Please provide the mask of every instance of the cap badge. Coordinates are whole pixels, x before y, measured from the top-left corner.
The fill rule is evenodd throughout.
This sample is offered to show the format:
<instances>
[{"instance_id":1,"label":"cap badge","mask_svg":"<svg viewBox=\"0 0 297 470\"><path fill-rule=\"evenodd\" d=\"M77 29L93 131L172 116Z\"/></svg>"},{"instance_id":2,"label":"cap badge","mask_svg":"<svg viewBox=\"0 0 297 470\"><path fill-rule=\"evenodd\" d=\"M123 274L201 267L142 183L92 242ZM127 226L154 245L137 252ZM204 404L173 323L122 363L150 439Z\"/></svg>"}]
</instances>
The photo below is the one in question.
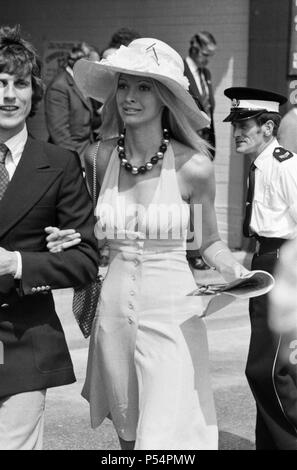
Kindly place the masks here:
<instances>
[{"instance_id":1,"label":"cap badge","mask_svg":"<svg viewBox=\"0 0 297 470\"><path fill-rule=\"evenodd\" d=\"M232 100L232 107L239 107L240 103L241 102L237 99L235 98L233 99Z\"/></svg>"}]
</instances>

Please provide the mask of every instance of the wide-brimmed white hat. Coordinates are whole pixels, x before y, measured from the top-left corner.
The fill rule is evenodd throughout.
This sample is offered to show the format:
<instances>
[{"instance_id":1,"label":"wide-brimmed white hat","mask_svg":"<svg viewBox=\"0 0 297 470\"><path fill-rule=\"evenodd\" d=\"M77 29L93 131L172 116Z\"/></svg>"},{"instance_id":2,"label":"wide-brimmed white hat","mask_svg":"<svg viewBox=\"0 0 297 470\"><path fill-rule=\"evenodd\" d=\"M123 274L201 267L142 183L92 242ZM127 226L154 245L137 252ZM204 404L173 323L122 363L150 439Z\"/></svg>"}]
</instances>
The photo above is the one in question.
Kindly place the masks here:
<instances>
[{"instance_id":1,"label":"wide-brimmed white hat","mask_svg":"<svg viewBox=\"0 0 297 470\"><path fill-rule=\"evenodd\" d=\"M173 93L177 100L182 102L185 113L195 130L199 130L209 125L210 120L206 114L200 110L192 97L188 91L189 85L188 79L184 76L184 64L182 58L175 50L165 43L157 39L149 38L140 38L133 41L127 46L122 46L114 53L99 62L95 62L81 58L74 66L74 77L77 85L84 95L95 99L104 103L114 88L114 80L116 73L122 73L152 78L162 83Z\"/></svg>"}]
</instances>

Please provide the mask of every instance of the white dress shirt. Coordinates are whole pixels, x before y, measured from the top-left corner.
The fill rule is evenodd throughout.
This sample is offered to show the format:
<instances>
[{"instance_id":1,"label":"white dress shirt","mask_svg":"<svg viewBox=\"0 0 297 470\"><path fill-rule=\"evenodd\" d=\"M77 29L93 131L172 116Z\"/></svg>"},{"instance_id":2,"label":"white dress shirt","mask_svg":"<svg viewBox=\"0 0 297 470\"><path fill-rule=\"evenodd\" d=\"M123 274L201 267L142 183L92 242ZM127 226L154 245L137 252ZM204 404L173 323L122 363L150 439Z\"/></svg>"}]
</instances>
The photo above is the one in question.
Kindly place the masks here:
<instances>
[{"instance_id":1,"label":"white dress shirt","mask_svg":"<svg viewBox=\"0 0 297 470\"><path fill-rule=\"evenodd\" d=\"M290 239L297 237L297 154L287 160L279 161L273 156L274 149L281 146L275 138L254 161L256 166L255 173L255 186L252 207L252 214L250 228L260 236L267 237Z\"/></svg>"},{"instance_id":2,"label":"white dress shirt","mask_svg":"<svg viewBox=\"0 0 297 470\"><path fill-rule=\"evenodd\" d=\"M192 74L194 78L198 89L200 94L203 95L203 92L201 84L201 78L199 73L198 68L194 61L189 57L188 58L187 56L186 61ZM208 90L208 85L207 88Z\"/></svg>"},{"instance_id":3,"label":"white dress shirt","mask_svg":"<svg viewBox=\"0 0 297 470\"><path fill-rule=\"evenodd\" d=\"M7 170L9 175L9 179L11 180L17 167L22 155L28 136L26 124L23 129L19 133L15 135L11 138L4 142L10 151L5 160L5 166ZM17 258L17 268L16 273L14 277L16 279L21 279L22 275L22 261L21 254L17 251L15 251Z\"/></svg>"},{"instance_id":4,"label":"white dress shirt","mask_svg":"<svg viewBox=\"0 0 297 470\"><path fill-rule=\"evenodd\" d=\"M204 76L202 77L199 72L197 66L193 60L189 57L185 59L194 78L196 85L201 96L203 96L203 91L201 81L202 79L204 83L204 88L206 92L208 97L209 97L209 87L207 81L206 81ZM209 116L206 111L199 110L206 116L204 117L209 118ZM212 126L209 124L205 127L209 128Z\"/></svg>"},{"instance_id":5,"label":"white dress shirt","mask_svg":"<svg viewBox=\"0 0 297 470\"><path fill-rule=\"evenodd\" d=\"M67 71L72 78L74 78L74 74L73 70L70 66L66 66L65 70Z\"/></svg>"}]
</instances>

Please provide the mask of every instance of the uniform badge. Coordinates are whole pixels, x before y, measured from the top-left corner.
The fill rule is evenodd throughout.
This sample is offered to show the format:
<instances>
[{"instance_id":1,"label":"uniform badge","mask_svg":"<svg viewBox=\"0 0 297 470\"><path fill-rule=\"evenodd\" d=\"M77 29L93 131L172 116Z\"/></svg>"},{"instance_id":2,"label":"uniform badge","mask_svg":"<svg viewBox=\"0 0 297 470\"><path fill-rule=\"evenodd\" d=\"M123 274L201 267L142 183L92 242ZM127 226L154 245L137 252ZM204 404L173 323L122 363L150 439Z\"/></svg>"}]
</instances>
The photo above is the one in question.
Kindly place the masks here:
<instances>
[{"instance_id":1,"label":"uniform badge","mask_svg":"<svg viewBox=\"0 0 297 470\"><path fill-rule=\"evenodd\" d=\"M274 149L273 156L280 162L282 162L291 158L294 156L292 152L281 147L277 147Z\"/></svg>"},{"instance_id":2,"label":"uniform badge","mask_svg":"<svg viewBox=\"0 0 297 470\"><path fill-rule=\"evenodd\" d=\"M240 103L240 101L238 99L234 98L233 100L232 98L231 106L234 107L239 107Z\"/></svg>"}]
</instances>

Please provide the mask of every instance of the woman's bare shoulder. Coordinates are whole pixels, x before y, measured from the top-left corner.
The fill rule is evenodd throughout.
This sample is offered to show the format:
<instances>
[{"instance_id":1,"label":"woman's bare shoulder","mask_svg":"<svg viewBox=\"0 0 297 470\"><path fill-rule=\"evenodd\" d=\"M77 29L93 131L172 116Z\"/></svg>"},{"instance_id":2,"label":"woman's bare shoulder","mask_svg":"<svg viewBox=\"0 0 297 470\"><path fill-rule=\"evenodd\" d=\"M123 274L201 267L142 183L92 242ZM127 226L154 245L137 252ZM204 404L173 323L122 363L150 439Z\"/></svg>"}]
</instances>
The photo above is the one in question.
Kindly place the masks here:
<instances>
[{"instance_id":1,"label":"woman's bare shoulder","mask_svg":"<svg viewBox=\"0 0 297 470\"><path fill-rule=\"evenodd\" d=\"M206 153L200 152L178 142L173 141L173 148L175 156L176 170L180 172L184 178L188 181L197 181L197 179L200 181L209 178L213 174L214 168L213 164L210 158Z\"/></svg>"}]
</instances>

